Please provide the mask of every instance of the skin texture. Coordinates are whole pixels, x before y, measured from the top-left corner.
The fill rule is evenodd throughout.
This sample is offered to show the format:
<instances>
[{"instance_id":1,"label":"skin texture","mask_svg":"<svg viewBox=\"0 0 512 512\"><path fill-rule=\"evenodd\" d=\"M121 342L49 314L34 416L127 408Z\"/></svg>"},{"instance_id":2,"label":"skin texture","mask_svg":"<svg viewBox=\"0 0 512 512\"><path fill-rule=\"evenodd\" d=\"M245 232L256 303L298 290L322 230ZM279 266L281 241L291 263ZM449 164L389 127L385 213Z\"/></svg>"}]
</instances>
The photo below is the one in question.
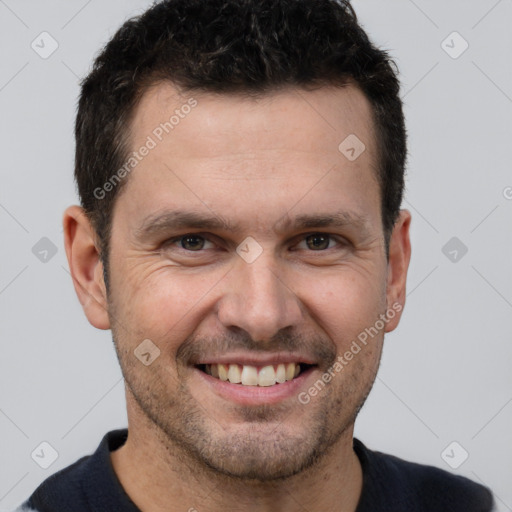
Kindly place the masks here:
<instances>
[{"instance_id":1,"label":"skin texture","mask_svg":"<svg viewBox=\"0 0 512 512\"><path fill-rule=\"evenodd\" d=\"M132 148L139 148L156 127L192 96L198 103L133 170L115 204L111 237L109 294L106 290L94 232L80 207L69 207L64 216L66 250L77 293L91 324L100 329L111 329L126 384L129 434L126 444L111 455L116 473L129 496L144 511L183 510L214 511L355 510L362 488L362 470L352 447L354 420L373 384L380 361L384 334L396 328L405 299L405 283L410 256L409 211L402 210L391 237L388 262L386 257L376 170L375 140L369 102L356 87L323 87L312 92L292 87L257 99L231 95L181 94L169 83L162 83L147 90L136 110L131 126ZM274 354L279 352L304 354L316 364L295 394L275 403L239 404L214 391L193 363L227 354ZM394 305L400 309L307 405L297 401L297 394L308 390L365 329L369 328ZM158 215L182 209L226 221L214 229L164 227L149 230ZM284 224L299 215L332 214L341 210L360 220L340 226L298 228ZM349 134L356 134L367 148L355 161L349 161L337 148ZM133 353L145 338L159 348L161 354L147 367ZM250 235L263 252L249 264L235 250ZM189 234L200 236L184 247L179 238ZM311 234L333 235L315 246ZM238 230L229 230L225 223L237 223Z\"/></svg>"}]
</instances>

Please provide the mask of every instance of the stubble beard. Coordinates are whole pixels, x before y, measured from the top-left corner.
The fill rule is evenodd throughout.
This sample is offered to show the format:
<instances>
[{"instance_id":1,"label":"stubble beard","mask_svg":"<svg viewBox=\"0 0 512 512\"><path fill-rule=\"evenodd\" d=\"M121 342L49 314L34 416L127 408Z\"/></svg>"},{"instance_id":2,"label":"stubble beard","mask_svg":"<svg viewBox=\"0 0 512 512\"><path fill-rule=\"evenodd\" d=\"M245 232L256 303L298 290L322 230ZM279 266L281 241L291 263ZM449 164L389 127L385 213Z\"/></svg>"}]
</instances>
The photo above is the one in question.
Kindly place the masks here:
<instances>
[{"instance_id":1,"label":"stubble beard","mask_svg":"<svg viewBox=\"0 0 512 512\"><path fill-rule=\"evenodd\" d=\"M266 405L247 407L238 406L234 411L239 419L234 426L232 422L223 424L222 419L210 417L203 406L192 396L185 382L178 376L174 378L176 385L171 393L164 383L172 382L167 371L154 367L150 381L140 377L147 368L138 368L129 352L119 351L119 344L115 343L127 389L144 421L165 451L169 461L178 461L194 475L204 474L221 480L269 483L289 478L312 468L319 463L322 459L351 428L373 385L376 373L362 385L357 376L365 373L356 370L344 382L342 387L326 386L320 394L321 401L304 405L297 403L287 409L282 405ZM292 429L287 421L290 417L295 425L300 425L300 431Z\"/></svg>"}]
</instances>

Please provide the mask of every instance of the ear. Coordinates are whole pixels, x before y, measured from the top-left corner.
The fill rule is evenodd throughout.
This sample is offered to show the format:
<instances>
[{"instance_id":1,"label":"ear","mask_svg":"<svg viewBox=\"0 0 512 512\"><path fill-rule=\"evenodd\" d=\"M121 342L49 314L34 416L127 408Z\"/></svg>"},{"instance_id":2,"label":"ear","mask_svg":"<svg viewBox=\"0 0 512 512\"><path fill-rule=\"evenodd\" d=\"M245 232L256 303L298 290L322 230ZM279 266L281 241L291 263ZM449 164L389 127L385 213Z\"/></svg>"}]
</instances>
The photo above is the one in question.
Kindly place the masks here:
<instances>
[{"instance_id":1,"label":"ear","mask_svg":"<svg viewBox=\"0 0 512 512\"><path fill-rule=\"evenodd\" d=\"M411 247L409 234L409 230L411 219L411 213L407 210L401 210L390 237L388 267L388 274L386 295L387 303L387 309L392 309L397 313L386 324L385 332L391 332L397 327L405 304L406 294L406 280L411 254Z\"/></svg>"},{"instance_id":2,"label":"ear","mask_svg":"<svg viewBox=\"0 0 512 512\"><path fill-rule=\"evenodd\" d=\"M83 209L78 206L71 206L64 212L63 221L65 248L69 266L75 289L79 300L90 323L98 329L110 329L108 313L107 297L103 274L103 265L101 261L96 241L96 233Z\"/></svg>"}]
</instances>

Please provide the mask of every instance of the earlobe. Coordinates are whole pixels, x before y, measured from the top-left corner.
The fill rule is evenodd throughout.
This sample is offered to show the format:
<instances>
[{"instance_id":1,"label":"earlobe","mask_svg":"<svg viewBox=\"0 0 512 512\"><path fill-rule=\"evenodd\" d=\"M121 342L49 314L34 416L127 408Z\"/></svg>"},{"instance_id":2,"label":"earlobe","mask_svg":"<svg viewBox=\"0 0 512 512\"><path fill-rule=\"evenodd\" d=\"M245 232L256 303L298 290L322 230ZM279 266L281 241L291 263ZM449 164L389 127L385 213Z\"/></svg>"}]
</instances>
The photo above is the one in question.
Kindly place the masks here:
<instances>
[{"instance_id":1,"label":"earlobe","mask_svg":"<svg viewBox=\"0 0 512 512\"><path fill-rule=\"evenodd\" d=\"M389 332L395 329L399 322L405 304L406 294L406 283L407 275L411 254L411 248L409 231L411 219L411 213L407 210L401 210L399 217L396 222L390 239L389 252L387 290L386 289L387 309L392 309L397 313L387 322L385 332Z\"/></svg>"},{"instance_id":2,"label":"earlobe","mask_svg":"<svg viewBox=\"0 0 512 512\"><path fill-rule=\"evenodd\" d=\"M90 323L98 329L110 329L106 291L103 275L103 267L98 250L95 231L83 209L78 206L72 206L66 209L63 218L64 239L67 258L74 286L79 300Z\"/></svg>"}]
</instances>

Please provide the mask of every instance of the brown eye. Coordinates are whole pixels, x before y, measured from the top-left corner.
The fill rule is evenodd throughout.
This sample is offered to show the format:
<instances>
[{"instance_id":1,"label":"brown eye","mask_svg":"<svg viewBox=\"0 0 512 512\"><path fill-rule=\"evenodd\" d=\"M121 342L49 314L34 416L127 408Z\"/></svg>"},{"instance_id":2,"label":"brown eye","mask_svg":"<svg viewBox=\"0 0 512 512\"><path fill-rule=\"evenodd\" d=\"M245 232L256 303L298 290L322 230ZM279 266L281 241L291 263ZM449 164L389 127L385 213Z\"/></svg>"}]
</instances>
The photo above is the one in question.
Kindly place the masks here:
<instances>
[{"instance_id":1,"label":"brown eye","mask_svg":"<svg viewBox=\"0 0 512 512\"><path fill-rule=\"evenodd\" d=\"M199 236L195 235L186 235L179 239L181 247L184 249L191 251L196 251L201 250L204 246L205 241L204 237Z\"/></svg>"},{"instance_id":2,"label":"brown eye","mask_svg":"<svg viewBox=\"0 0 512 512\"><path fill-rule=\"evenodd\" d=\"M317 234L310 235L305 238L308 248L315 250L324 250L329 248L329 244L332 238L328 235L319 233Z\"/></svg>"}]
</instances>

